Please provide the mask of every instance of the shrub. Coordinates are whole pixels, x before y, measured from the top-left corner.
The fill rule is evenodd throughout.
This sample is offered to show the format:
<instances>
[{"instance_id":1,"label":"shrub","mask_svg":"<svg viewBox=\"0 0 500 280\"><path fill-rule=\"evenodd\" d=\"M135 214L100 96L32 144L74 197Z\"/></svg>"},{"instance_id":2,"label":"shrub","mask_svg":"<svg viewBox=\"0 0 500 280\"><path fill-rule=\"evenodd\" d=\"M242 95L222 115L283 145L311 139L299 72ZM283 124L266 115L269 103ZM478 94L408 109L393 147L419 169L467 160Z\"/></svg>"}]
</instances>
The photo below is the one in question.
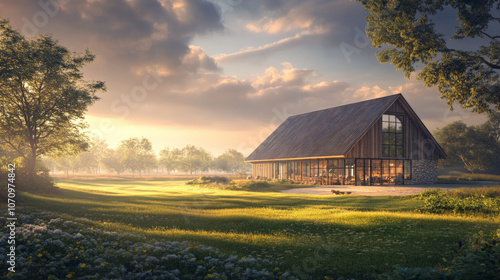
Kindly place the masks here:
<instances>
[{"instance_id":1,"label":"shrub","mask_svg":"<svg viewBox=\"0 0 500 280\"><path fill-rule=\"evenodd\" d=\"M461 188L457 190L447 193L451 196L461 198L471 197L476 198L491 198L500 197L500 187L483 187L481 188Z\"/></svg>"},{"instance_id":2,"label":"shrub","mask_svg":"<svg viewBox=\"0 0 500 280\"><path fill-rule=\"evenodd\" d=\"M195 185L199 185L200 187L211 188L226 190L237 190L256 191L271 187L270 182L263 180L265 181L242 181L236 182L229 179L225 177L213 176L204 176L197 179L186 182L186 184Z\"/></svg>"},{"instance_id":3,"label":"shrub","mask_svg":"<svg viewBox=\"0 0 500 280\"><path fill-rule=\"evenodd\" d=\"M400 266L396 266L394 271L384 274L378 277L380 279L420 279L424 280L429 279L482 279L486 280L493 279L497 279L500 274L500 228L497 231L489 235L480 233L470 238L470 248L456 253L460 254L451 261L447 267L423 268L404 268Z\"/></svg>"},{"instance_id":4,"label":"shrub","mask_svg":"<svg viewBox=\"0 0 500 280\"><path fill-rule=\"evenodd\" d=\"M48 169L41 165L37 165L35 171L36 172L34 180L34 184L31 184L28 179L27 169L21 164L16 164L16 169L14 170L15 178L13 184L15 187L16 191L25 191L35 193L53 193L59 190L55 185L52 178L50 177ZM7 165L0 167L0 178L3 178L0 181L0 198L2 201L6 201L7 197L6 197L8 185L8 180L7 182L8 174Z\"/></svg>"},{"instance_id":5,"label":"shrub","mask_svg":"<svg viewBox=\"0 0 500 280\"><path fill-rule=\"evenodd\" d=\"M252 181L254 182L250 182L240 185L239 187L243 190L260 190L271 187L270 186L270 184L266 181Z\"/></svg>"},{"instance_id":6,"label":"shrub","mask_svg":"<svg viewBox=\"0 0 500 280\"><path fill-rule=\"evenodd\" d=\"M424 199L424 205L417 210L422 212L433 213L440 213L449 212L465 214L474 214L481 213L485 214L500 213L500 198L498 195L500 188L464 188L456 191L449 192L445 192L439 189L433 189L427 190L416 196L417 199Z\"/></svg>"},{"instance_id":7,"label":"shrub","mask_svg":"<svg viewBox=\"0 0 500 280\"><path fill-rule=\"evenodd\" d=\"M441 189L435 188L431 188L433 189L428 189L423 191L419 194L417 196L418 199L423 199L427 198L431 196L441 196L445 194L445 193L446 192Z\"/></svg>"},{"instance_id":8,"label":"shrub","mask_svg":"<svg viewBox=\"0 0 500 280\"><path fill-rule=\"evenodd\" d=\"M229 178L221 176L202 176L202 177L186 182L186 184L195 184L193 185L200 184L208 184L212 183L221 184L227 184L231 182L231 181Z\"/></svg>"}]
</instances>

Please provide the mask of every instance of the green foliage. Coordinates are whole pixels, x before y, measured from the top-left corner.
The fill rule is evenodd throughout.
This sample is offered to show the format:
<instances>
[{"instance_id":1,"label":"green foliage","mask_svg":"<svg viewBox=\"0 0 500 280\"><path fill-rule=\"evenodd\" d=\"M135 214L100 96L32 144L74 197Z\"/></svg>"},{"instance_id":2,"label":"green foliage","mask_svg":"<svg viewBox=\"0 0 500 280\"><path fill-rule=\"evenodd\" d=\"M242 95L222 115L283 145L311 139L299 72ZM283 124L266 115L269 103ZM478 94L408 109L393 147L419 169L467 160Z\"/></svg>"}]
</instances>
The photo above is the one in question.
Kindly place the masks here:
<instances>
[{"instance_id":1,"label":"green foliage","mask_svg":"<svg viewBox=\"0 0 500 280\"><path fill-rule=\"evenodd\" d=\"M416 197L419 199L425 199L432 196L440 196L445 195L445 192L441 189L435 188L431 188L433 189L428 189L423 191L419 194Z\"/></svg>"},{"instance_id":2,"label":"green foliage","mask_svg":"<svg viewBox=\"0 0 500 280\"><path fill-rule=\"evenodd\" d=\"M271 184L266 181L233 181L226 177L218 176L205 176L186 182L186 184L191 185L199 185L200 187L217 189L226 190L238 190L253 191L257 191L270 188Z\"/></svg>"},{"instance_id":3,"label":"green foliage","mask_svg":"<svg viewBox=\"0 0 500 280\"><path fill-rule=\"evenodd\" d=\"M171 150L168 148L164 148L164 149L160 151L159 156L159 162L158 162L161 167L165 168L168 173L176 169L176 164L178 160L178 156L180 155L180 151L178 151L178 149Z\"/></svg>"},{"instance_id":4,"label":"green foliage","mask_svg":"<svg viewBox=\"0 0 500 280\"><path fill-rule=\"evenodd\" d=\"M23 159L18 159L18 160L11 162L16 164L15 169L13 172L15 175L13 184L16 191L27 191L37 193L53 193L58 190L55 186L53 179L49 175L48 170L41 164L37 164L35 169L35 173L33 182L28 181L28 171L23 163ZM8 180L7 182L8 174L8 163L3 164L0 160L0 178L2 178L0 181L0 199L3 203L7 201L7 196Z\"/></svg>"},{"instance_id":5,"label":"green foliage","mask_svg":"<svg viewBox=\"0 0 500 280\"><path fill-rule=\"evenodd\" d=\"M498 187L492 187L470 188L461 188L457 190L450 192L448 192L448 195L453 197L464 198L468 197L481 199L482 198L500 198L500 187L496 186Z\"/></svg>"},{"instance_id":6,"label":"green foliage","mask_svg":"<svg viewBox=\"0 0 500 280\"><path fill-rule=\"evenodd\" d=\"M33 38L27 38L12 28L7 20L0 19L0 145L26 159L26 166L29 179L34 180L36 161L38 156L62 150L70 146L78 148L83 147L86 140L81 131L85 126L83 119L88 107L98 100L96 93L105 90L104 83L99 81L91 82L84 81L81 68L94 60L94 56L88 50L83 54L72 53L62 46L49 35L44 35Z\"/></svg>"},{"instance_id":7,"label":"green foliage","mask_svg":"<svg viewBox=\"0 0 500 280\"><path fill-rule=\"evenodd\" d=\"M480 126L468 126L461 121L457 121L437 130L435 134L436 139L443 148L447 154L448 158L439 164L452 165L458 165L462 164L468 170L472 172L479 170L484 171L493 167L497 156L499 155L499 150L498 143L492 135L491 131L487 130Z\"/></svg>"},{"instance_id":8,"label":"green foliage","mask_svg":"<svg viewBox=\"0 0 500 280\"><path fill-rule=\"evenodd\" d=\"M462 249L462 242L459 243L459 251L456 251L459 255L450 261L448 265L444 267L410 268L406 268L396 265L394 271L381 275L378 279L397 280L415 279L430 280L440 280L447 279L451 280L460 279L485 279L483 280L497 279L500 274L500 228L496 232L486 235L481 232L470 238L469 244L470 248L466 249Z\"/></svg>"},{"instance_id":9,"label":"green foliage","mask_svg":"<svg viewBox=\"0 0 500 280\"><path fill-rule=\"evenodd\" d=\"M426 190L415 197L418 199L424 200L424 204L418 210L424 213L438 213L471 214L496 214L500 213L500 187L493 187L489 188L485 187L483 188L462 188L458 190L447 192L437 189Z\"/></svg>"},{"instance_id":10,"label":"green foliage","mask_svg":"<svg viewBox=\"0 0 500 280\"><path fill-rule=\"evenodd\" d=\"M274 180L273 183L286 185L287 184L293 184L294 182L288 179L277 179L279 180Z\"/></svg>"},{"instance_id":11,"label":"green foliage","mask_svg":"<svg viewBox=\"0 0 500 280\"><path fill-rule=\"evenodd\" d=\"M250 182L244 183L239 185L235 185L236 189L238 189L250 191L256 191L268 188L272 185L266 181L252 181Z\"/></svg>"},{"instance_id":12,"label":"green foliage","mask_svg":"<svg viewBox=\"0 0 500 280\"><path fill-rule=\"evenodd\" d=\"M451 110L453 105L456 101L464 108L471 108L476 112L481 113L489 110L490 104L500 109L499 81L500 57L499 53L500 45L498 34L491 34L490 24L498 25L499 18L493 15L500 9L497 1L469 1L465 0L423 1L358 0L369 13L366 19L368 26L366 31L374 47L383 48L377 55L378 59L381 63L389 62L404 73L406 77L410 78L411 73L416 71L415 65L424 65L417 78L429 87L437 86L442 98L446 99ZM445 10L455 10L457 17L458 23L454 35L438 33L434 20ZM448 45L448 40L470 40L478 37L482 39L481 44L477 50L463 49L454 49Z\"/></svg>"},{"instance_id":13,"label":"green foliage","mask_svg":"<svg viewBox=\"0 0 500 280\"><path fill-rule=\"evenodd\" d=\"M229 149L223 153L214 160L214 164L215 169L226 172L234 173L238 173L245 172L248 168L247 163L245 163L245 158L243 154L233 149Z\"/></svg>"},{"instance_id":14,"label":"green foliage","mask_svg":"<svg viewBox=\"0 0 500 280\"><path fill-rule=\"evenodd\" d=\"M221 176L202 176L202 177L186 182L186 184L194 185L199 184L208 184L212 183L223 184L227 184L231 181L229 178Z\"/></svg>"},{"instance_id":15,"label":"green foliage","mask_svg":"<svg viewBox=\"0 0 500 280\"><path fill-rule=\"evenodd\" d=\"M194 172L202 171L206 171L210 168L212 161L212 156L209 152L202 148L197 147L192 145L187 145L182 149L173 149L174 157L173 155L175 169L184 172L192 174Z\"/></svg>"},{"instance_id":16,"label":"green foliage","mask_svg":"<svg viewBox=\"0 0 500 280\"><path fill-rule=\"evenodd\" d=\"M123 168L129 170L133 173L137 172L142 173L142 171L147 171L153 169L156 165L156 157L152 148L152 144L150 140L144 137L140 138L130 138L122 141L120 145L116 151L117 158L119 162Z\"/></svg>"}]
</instances>

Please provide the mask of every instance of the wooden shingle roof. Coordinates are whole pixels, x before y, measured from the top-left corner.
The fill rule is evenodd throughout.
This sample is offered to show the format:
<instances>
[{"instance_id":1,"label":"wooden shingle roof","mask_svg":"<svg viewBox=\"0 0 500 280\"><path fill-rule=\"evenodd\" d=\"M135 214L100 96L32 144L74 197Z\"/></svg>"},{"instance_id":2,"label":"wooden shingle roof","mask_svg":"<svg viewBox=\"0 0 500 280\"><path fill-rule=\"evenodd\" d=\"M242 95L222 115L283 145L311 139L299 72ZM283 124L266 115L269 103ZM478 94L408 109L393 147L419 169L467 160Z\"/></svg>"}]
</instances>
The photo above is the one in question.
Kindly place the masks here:
<instances>
[{"instance_id":1,"label":"wooden shingle roof","mask_svg":"<svg viewBox=\"0 0 500 280\"><path fill-rule=\"evenodd\" d=\"M403 98L401 94L398 94L389 96L365 101L317 111L293 116L288 118L263 142L247 157L246 161L255 161L285 159L302 158L327 157L342 156L346 154L349 150L366 132L391 105L399 98Z\"/></svg>"}]
</instances>

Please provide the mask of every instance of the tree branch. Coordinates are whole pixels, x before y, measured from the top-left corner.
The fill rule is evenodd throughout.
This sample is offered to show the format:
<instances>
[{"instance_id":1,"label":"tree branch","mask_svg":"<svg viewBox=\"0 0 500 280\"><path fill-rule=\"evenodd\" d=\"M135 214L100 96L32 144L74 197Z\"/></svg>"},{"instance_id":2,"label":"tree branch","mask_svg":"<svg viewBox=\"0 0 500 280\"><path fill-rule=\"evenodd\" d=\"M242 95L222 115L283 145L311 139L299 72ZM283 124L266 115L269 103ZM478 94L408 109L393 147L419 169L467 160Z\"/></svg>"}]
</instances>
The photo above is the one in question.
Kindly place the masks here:
<instances>
[{"instance_id":1,"label":"tree branch","mask_svg":"<svg viewBox=\"0 0 500 280\"><path fill-rule=\"evenodd\" d=\"M500 69L500 65L493 64L489 62L484 58L480 56L477 57L485 64L494 69Z\"/></svg>"},{"instance_id":2,"label":"tree branch","mask_svg":"<svg viewBox=\"0 0 500 280\"><path fill-rule=\"evenodd\" d=\"M480 33L490 38L491 39L495 39L500 38L500 36L496 35L498 36L492 36L482 31L480 31Z\"/></svg>"},{"instance_id":3,"label":"tree branch","mask_svg":"<svg viewBox=\"0 0 500 280\"><path fill-rule=\"evenodd\" d=\"M453 52L458 53L463 56L465 56L471 59L478 59L491 68L496 69L500 69L500 65L494 64L488 61L483 57L478 55L471 55L468 53L464 51L453 49L449 49L447 48L443 50L440 50L444 53L449 53Z\"/></svg>"}]
</instances>

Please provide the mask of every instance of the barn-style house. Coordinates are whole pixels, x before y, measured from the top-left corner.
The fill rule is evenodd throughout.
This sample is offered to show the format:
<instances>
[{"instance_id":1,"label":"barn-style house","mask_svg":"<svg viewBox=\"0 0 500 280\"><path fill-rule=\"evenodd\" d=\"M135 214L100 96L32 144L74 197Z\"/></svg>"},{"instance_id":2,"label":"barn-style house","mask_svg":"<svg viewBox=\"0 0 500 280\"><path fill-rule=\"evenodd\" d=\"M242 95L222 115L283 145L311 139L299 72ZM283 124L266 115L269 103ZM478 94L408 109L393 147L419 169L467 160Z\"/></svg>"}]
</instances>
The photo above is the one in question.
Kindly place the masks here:
<instances>
[{"instance_id":1,"label":"barn-style house","mask_svg":"<svg viewBox=\"0 0 500 280\"><path fill-rule=\"evenodd\" d=\"M286 179L314 184L333 185L383 185L406 184L424 184L435 183L437 179L437 160L446 158L446 154L401 94L389 96L288 117L246 160L253 165L253 177L267 179Z\"/></svg>"}]
</instances>

